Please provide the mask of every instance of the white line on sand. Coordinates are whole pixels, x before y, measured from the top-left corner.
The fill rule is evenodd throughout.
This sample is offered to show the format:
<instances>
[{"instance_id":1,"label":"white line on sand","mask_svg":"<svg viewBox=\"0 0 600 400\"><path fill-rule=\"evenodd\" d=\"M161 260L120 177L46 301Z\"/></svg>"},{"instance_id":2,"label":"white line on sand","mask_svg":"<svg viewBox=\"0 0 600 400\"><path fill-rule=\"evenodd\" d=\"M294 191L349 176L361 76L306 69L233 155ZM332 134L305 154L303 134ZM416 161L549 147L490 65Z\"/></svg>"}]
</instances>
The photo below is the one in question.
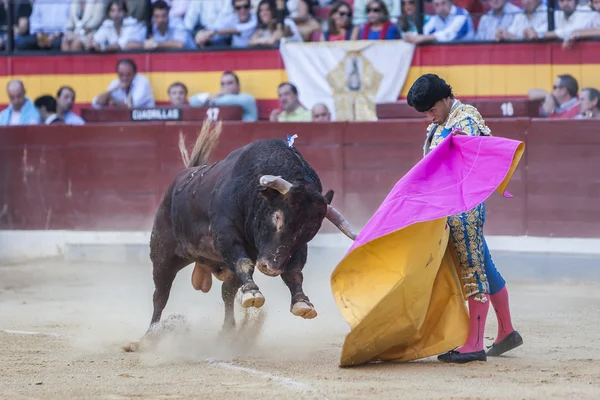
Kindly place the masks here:
<instances>
[{"instance_id":1,"label":"white line on sand","mask_svg":"<svg viewBox=\"0 0 600 400\"><path fill-rule=\"evenodd\" d=\"M272 380L284 386L299 392L307 394L310 392L317 392L314 394L319 394L319 399L327 399L324 395L317 390L306 384L292 379L271 374L271 373L251 368L243 367L232 363L214 360L212 359L205 360L210 364L226 369L246 372L255 375Z\"/></svg>"},{"instance_id":2,"label":"white line on sand","mask_svg":"<svg viewBox=\"0 0 600 400\"><path fill-rule=\"evenodd\" d=\"M292 379L272 374L268 372L246 367L240 366L229 362L219 361L212 359L203 360L211 365L230 370L241 371L272 380L284 386L301 393L307 394L311 392L318 394L320 399L327 400L325 396L317 390L306 384ZM30 331L15 330L1 329L0 332L18 335L36 335L49 336L61 338L70 337L66 334L54 333L50 332L50 333Z\"/></svg>"},{"instance_id":3,"label":"white line on sand","mask_svg":"<svg viewBox=\"0 0 600 400\"><path fill-rule=\"evenodd\" d=\"M30 331L12 330L2 329L0 332L8 333L8 334L29 335L36 335L49 336L58 337L60 338L67 337L67 335L58 333L50 333L38 332Z\"/></svg>"}]
</instances>

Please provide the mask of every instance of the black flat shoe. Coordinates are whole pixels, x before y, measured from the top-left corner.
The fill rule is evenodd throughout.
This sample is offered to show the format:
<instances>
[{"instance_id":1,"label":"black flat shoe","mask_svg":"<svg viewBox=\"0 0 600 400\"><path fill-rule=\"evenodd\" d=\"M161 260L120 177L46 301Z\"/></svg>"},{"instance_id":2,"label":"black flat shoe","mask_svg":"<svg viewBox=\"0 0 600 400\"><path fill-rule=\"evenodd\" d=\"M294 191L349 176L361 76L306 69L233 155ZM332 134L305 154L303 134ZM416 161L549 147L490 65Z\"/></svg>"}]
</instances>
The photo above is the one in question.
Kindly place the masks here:
<instances>
[{"instance_id":1,"label":"black flat shoe","mask_svg":"<svg viewBox=\"0 0 600 400\"><path fill-rule=\"evenodd\" d=\"M439 361L449 363L455 363L462 364L474 361L485 361L488 359L484 350L468 353L460 353L453 350L446 353L442 354L437 357Z\"/></svg>"},{"instance_id":2,"label":"black flat shoe","mask_svg":"<svg viewBox=\"0 0 600 400\"><path fill-rule=\"evenodd\" d=\"M515 330L500 342L489 347L489 349L487 352L487 356L499 356L502 354L522 345L523 344L523 340L519 333Z\"/></svg>"}]
</instances>

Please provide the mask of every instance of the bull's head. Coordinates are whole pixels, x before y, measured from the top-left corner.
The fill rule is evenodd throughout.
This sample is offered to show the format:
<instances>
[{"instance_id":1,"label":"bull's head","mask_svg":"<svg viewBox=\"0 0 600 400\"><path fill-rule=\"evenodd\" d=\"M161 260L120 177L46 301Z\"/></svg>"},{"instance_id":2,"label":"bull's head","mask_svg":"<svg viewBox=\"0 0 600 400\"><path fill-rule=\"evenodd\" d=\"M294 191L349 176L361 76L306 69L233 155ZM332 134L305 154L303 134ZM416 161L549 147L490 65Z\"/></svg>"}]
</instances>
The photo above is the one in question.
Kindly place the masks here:
<instances>
[{"instance_id":1,"label":"bull's head","mask_svg":"<svg viewBox=\"0 0 600 400\"><path fill-rule=\"evenodd\" d=\"M279 176L263 175L259 180L261 192L268 202L268 214L265 219L260 225L260 236L256 238L259 249L257 267L260 271L269 276L276 276L282 273L284 268L294 256L301 256L302 249L317 233L321 226L323 219L327 218L342 232L352 240L356 240L356 234L352 232L349 224L339 211L330 205L334 194L332 190L323 195L312 188L304 185L294 185Z\"/></svg>"}]
</instances>

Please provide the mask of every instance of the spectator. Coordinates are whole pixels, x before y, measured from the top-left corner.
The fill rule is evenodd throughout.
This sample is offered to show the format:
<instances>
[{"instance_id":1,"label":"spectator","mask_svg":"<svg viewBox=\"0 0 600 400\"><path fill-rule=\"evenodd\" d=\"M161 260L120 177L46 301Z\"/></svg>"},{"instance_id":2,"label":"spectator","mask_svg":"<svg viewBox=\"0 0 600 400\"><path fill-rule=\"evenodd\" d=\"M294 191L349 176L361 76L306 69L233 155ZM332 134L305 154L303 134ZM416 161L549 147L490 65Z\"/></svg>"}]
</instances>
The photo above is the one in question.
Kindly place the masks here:
<instances>
[{"instance_id":1,"label":"spectator","mask_svg":"<svg viewBox=\"0 0 600 400\"><path fill-rule=\"evenodd\" d=\"M219 93L211 95L204 93L196 94L190 98L190 105L197 107L206 105L225 106L240 106L243 110L242 120L247 121L256 121L258 118L258 113L256 101L250 94L240 92L240 82L238 77L233 71L225 71L221 77L221 89Z\"/></svg>"},{"instance_id":2,"label":"spectator","mask_svg":"<svg viewBox=\"0 0 600 400\"><path fill-rule=\"evenodd\" d=\"M146 35L146 27L134 18L130 16L126 16L127 10L127 5L121 0L111 0L106 7L105 19L98 30L90 38L86 44L86 49L89 50L93 49L100 52L113 52L128 49L137 49L142 48Z\"/></svg>"},{"instance_id":3,"label":"spectator","mask_svg":"<svg viewBox=\"0 0 600 400\"><path fill-rule=\"evenodd\" d=\"M398 28L390 21L389 13L386 4L381 0L370 0L367 4L366 9L366 13L368 17L368 21L359 28L355 26L352 36L352 40L392 40L401 38ZM354 20L356 20L356 4L355 7L355 16Z\"/></svg>"},{"instance_id":4,"label":"spectator","mask_svg":"<svg viewBox=\"0 0 600 400\"><path fill-rule=\"evenodd\" d=\"M44 125L64 123L64 121L57 116L57 107L56 100L52 96L48 95L44 95L37 98L34 102L34 104L40 115Z\"/></svg>"},{"instance_id":5,"label":"spectator","mask_svg":"<svg viewBox=\"0 0 600 400\"><path fill-rule=\"evenodd\" d=\"M571 48L574 44L576 40L584 38L596 38L600 37L600 0L589 1L592 16L588 20L586 26L582 29L573 31L567 36L563 42L563 48Z\"/></svg>"},{"instance_id":6,"label":"spectator","mask_svg":"<svg viewBox=\"0 0 600 400\"><path fill-rule=\"evenodd\" d=\"M320 31L321 27L318 21L313 17L313 7L318 6L317 0L287 0L284 4L284 0L279 0L281 3L281 7L287 9L289 16L296 26L302 38L302 41L310 41L312 34Z\"/></svg>"},{"instance_id":7,"label":"spectator","mask_svg":"<svg viewBox=\"0 0 600 400\"><path fill-rule=\"evenodd\" d=\"M12 0L12 16L14 44L14 49L18 50L31 49L35 48L37 42L35 36L30 35L29 19L32 13L32 6L29 0ZM0 49L5 50L8 39L8 0L5 0L0 3Z\"/></svg>"},{"instance_id":8,"label":"spectator","mask_svg":"<svg viewBox=\"0 0 600 400\"><path fill-rule=\"evenodd\" d=\"M46 49L59 50L61 47L62 37L66 30L69 16L70 3L62 2L58 2L55 0L36 0L33 4L30 20L31 28L31 34L35 35L38 49Z\"/></svg>"},{"instance_id":9,"label":"spectator","mask_svg":"<svg viewBox=\"0 0 600 400\"><path fill-rule=\"evenodd\" d=\"M553 87L552 94L540 89L533 89L529 91L529 98L533 100L544 99L540 112L542 116L553 118L573 118L579 113L578 92L578 82L573 76L566 74L557 76Z\"/></svg>"},{"instance_id":10,"label":"spectator","mask_svg":"<svg viewBox=\"0 0 600 400\"><path fill-rule=\"evenodd\" d=\"M401 14L398 20L400 29L403 34L409 32L414 33L418 33L416 22L416 15L417 9L416 5L418 0L402 0L401 5ZM424 24L427 24L431 16L427 14L423 14Z\"/></svg>"},{"instance_id":11,"label":"spectator","mask_svg":"<svg viewBox=\"0 0 600 400\"><path fill-rule=\"evenodd\" d=\"M190 0L165 0L170 9L169 12L169 18L173 19L177 19L183 22L183 19L190 5ZM192 0L192 3L196 2L200 3L208 0L199 1ZM153 4L159 0L152 0Z\"/></svg>"},{"instance_id":12,"label":"spectator","mask_svg":"<svg viewBox=\"0 0 600 400\"><path fill-rule=\"evenodd\" d=\"M579 99L580 105L580 113L574 118L579 119L600 119L600 91L594 88L583 88L580 93Z\"/></svg>"},{"instance_id":13,"label":"spectator","mask_svg":"<svg viewBox=\"0 0 600 400\"><path fill-rule=\"evenodd\" d=\"M326 105L322 103L318 103L313 106L311 111L312 113L312 121L315 122L330 122L331 120L331 115L330 111Z\"/></svg>"},{"instance_id":14,"label":"spectator","mask_svg":"<svg viewBox=\"0 0 600 400\"><path fill-rule=\"evenodd\" d=\"M335 2L329 12L327 24L328 29L321 34L320 41L333 41L350 40L353 31L352 18L352 8L349 3L344 0L340 0Z\"/></svg>"},{"instance_id":15,"label":"spectator","mask_svg":"<svg viewBox=\"0 0 600 400\"><path fill-rule=\"evenodd\" d=\"M276 19L277 13L276 7L272 0L261 0L258 6L257 16L258 22L257 27L255 31L248 42L248 46L254 46L261 45L272 46L277 45L282 37L286 37L289 41L296 42L303 42L302 37L296 25L292 19L287 17L283 18L283 21Z\"/></svg>"},{"instance_id":16,"label":"spectator","mask_svg":"<svg viewBox=\"0 0 600 400\"><path fill-rule=\"evenodd\" d=\"M151 107L155 107L155 100L149 80L144 76L137 73L137 67L134 61L130 59L122 59L117 62L116 71L118 75L118 79L113 80L109 85L107 91L93 98L92 105L94 108L99 109L111 104L115 107L120 108Z\"/></svg>"},{"instance_id":17,"label":"spectator","mask_svg":"<svg viewBox=\"0 0 600 400\"><path fill-rule=\"evenodd\" d=\"M433 4L436 14L430 18L423 28L423 34L415 34L411 33L404 35L403 39L411 43L420 44L430 42L440 42L463 41L474 40L475 33L473 21L470 15L467 11L452 4L452 0L433 0Z\"/></svg>"},{"instance_id":18,"label":"spectator","mask_svg":"<svg viewBox=\"0 0 600 400\"><path fill-rule=\"evenodd\" d=\"M278 90L278 94L280 105L283 110L277 109L273 110L270 115L270 121L287 122L308 122L312 121L312 113L301 105L298 99L298 93L297 89L293 84L286 82L279 84Z\"/></svg>"},{"instance_id":19,"label":"spectator","mask_svg":"<svg viewBox=\"0 0 600 400\"><path fill-rule=\"evenodd\" d=\"M83 51L84 45L88 40L88 36L90 36L98 29L102 22L104 14L104 9L103 0L71 0L69 15L67 25L67 30L62 40L61 46L61 50L65 52L72 51Z\"/></svg>"},{"instance_id":20,"label":"spectator","mask_svg":"<svg viewBox=\"0 0 600 400\"><path fill-rule=\"evenodd\" d=\"M541 37L548 30L547 17L547 10L546 5L542 4L540 0L522 0L523 6L523 11L516 15L512 23L508 29L499 29L496 33L496 40L513 40L526 39L530 40Z\"/></svg>"},{"instance_id":21,"label":"spectator","mask_svg":"<svg viewBox=\"0 0 600 400\"><path fill-rule=\"evenodd\" d=\"M175 82L169 86L168 90L168 94L170 105L174 107L181 107L187 104L188 89L183 83L179 82Z\"/></svg>"},{"instance_id":22,"label":"spectator","mask_svg":"<svg viewBox=\"0 0 600 400\"><path fill-rule=\"evenodd\" d=\"M69 86L62 86L58 91L56 97L57 109L56 111L59 118L63 120L65 124L72 125L84 125L85 121L79 116L72 111L73 106L75 102L75 92L73 88Z\"/></svg>"},{"instance_id":23,"label":"spectator","mask_svg":"<svg viewBox=\"0 0 600 400\"><path fill-rule=\"evenodd\" d=\"M518 15L522 10L518 7L507 0L489 0L489 3L491 10L481 17L478 26L476 37L475 39L481 41L495 41L497 30L507 30L511 25L516 15Z\"/></svg>"},{"instance_id":24,"label":"spectator","mask_svg":"<svg viewBox=\"0 0 600 400\"><path fill-rule=\"evenodd\" d=\"M234 12L223 17L209 30L201 30L196 35L195 40L198 45L202 47L209 43L213 45L224 45L229 44L235 48L244 48L248 46L248 42L257 27L258 20L255 14L250 13L251 4L249 0L232 0Z\"/></svg>"},{"instance_id":25,"label":"spectator","mask_svg":"<svg viewBox=\"0 0 600 400\"><path fill-rule=\"evenodd\" d=\"M367 22L368 22L368 6L371 0L355 0L353 3L354 10L352 22L354 26L359 26ZM401 0L384 0L385 7L388 12L388 19L394 24L398 22L398 18L401 13Z\"/></svg>"},{"instance_id":26,"label":"spectator","mask_svg":"<svg viewBox=\"0 0 600 400\"><path fill-rule=\"evenodd\" d=\"M539 37L542 39L556 39L558 38L563 40L569 37L572 32L583 29L588 25L588 21L594 17L594 14L588 6L581 6L577 4L576 0L557 0L561 9L554 12L555 24L555 30L551 32L545 32Z\"/></svg>"},{"instance_id":27,"label":"spectator","mask_svg":"<svg viewBox=\"0 0 600 400\"><path fill-rule=\"evenodd\" d=\"M229 17L233 12L232 0L204 0L202 1L191 1L184 17L184 26L188 31L193 33L194 39L200 30L211 30L216 21L219 21Z\"/></svg>"},{"instance_id":28,"label":"spectator","mask_svg":"<svg viewBox=\"0 0 600 400\"><path fill-rule=\"evenodd\" d=\"M41 122L41 118L33 103L26 97L26 92L23 83L19 80L12 80L7 85L7 92L10 103L8 107L0 113L0 125L34 125Z\"/></svg>"},{"instance_id":29,"label":"spectator","mask_svg":"<svg viewBox=\"0 0 600 400\"><path fill-rule=\"evenodd\" d=\"M152 16L153 20L152 33L152 37L144 42L144 48L147 50L162 49L192 49L196 47L194 42L190 34L185 28L181 20L176 19L170 20L169 13L169 7L166 2L162 0L157 0L152 6Z\"/></svg>"}]
</instances>

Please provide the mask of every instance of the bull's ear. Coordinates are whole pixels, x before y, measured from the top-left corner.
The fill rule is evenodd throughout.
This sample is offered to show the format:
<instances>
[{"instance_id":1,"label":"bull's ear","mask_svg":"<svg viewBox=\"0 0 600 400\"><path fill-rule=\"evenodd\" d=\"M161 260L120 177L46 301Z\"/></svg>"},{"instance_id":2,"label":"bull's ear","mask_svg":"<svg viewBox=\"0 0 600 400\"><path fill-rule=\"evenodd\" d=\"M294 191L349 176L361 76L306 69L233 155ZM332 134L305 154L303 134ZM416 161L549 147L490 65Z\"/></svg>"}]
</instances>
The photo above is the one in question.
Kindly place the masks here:
<instances>
[{"instance_id":1,"label":"bull's ear","mask_svg":"<svg viewBox=\"0 0 600 400\"><path fill-rule=\"evenodd\" d=\"M327 203L327 204L331 204L334 195L334 191L332 190L330 190L325 193L324 197Z\"/></svg>"}]
</instances>

